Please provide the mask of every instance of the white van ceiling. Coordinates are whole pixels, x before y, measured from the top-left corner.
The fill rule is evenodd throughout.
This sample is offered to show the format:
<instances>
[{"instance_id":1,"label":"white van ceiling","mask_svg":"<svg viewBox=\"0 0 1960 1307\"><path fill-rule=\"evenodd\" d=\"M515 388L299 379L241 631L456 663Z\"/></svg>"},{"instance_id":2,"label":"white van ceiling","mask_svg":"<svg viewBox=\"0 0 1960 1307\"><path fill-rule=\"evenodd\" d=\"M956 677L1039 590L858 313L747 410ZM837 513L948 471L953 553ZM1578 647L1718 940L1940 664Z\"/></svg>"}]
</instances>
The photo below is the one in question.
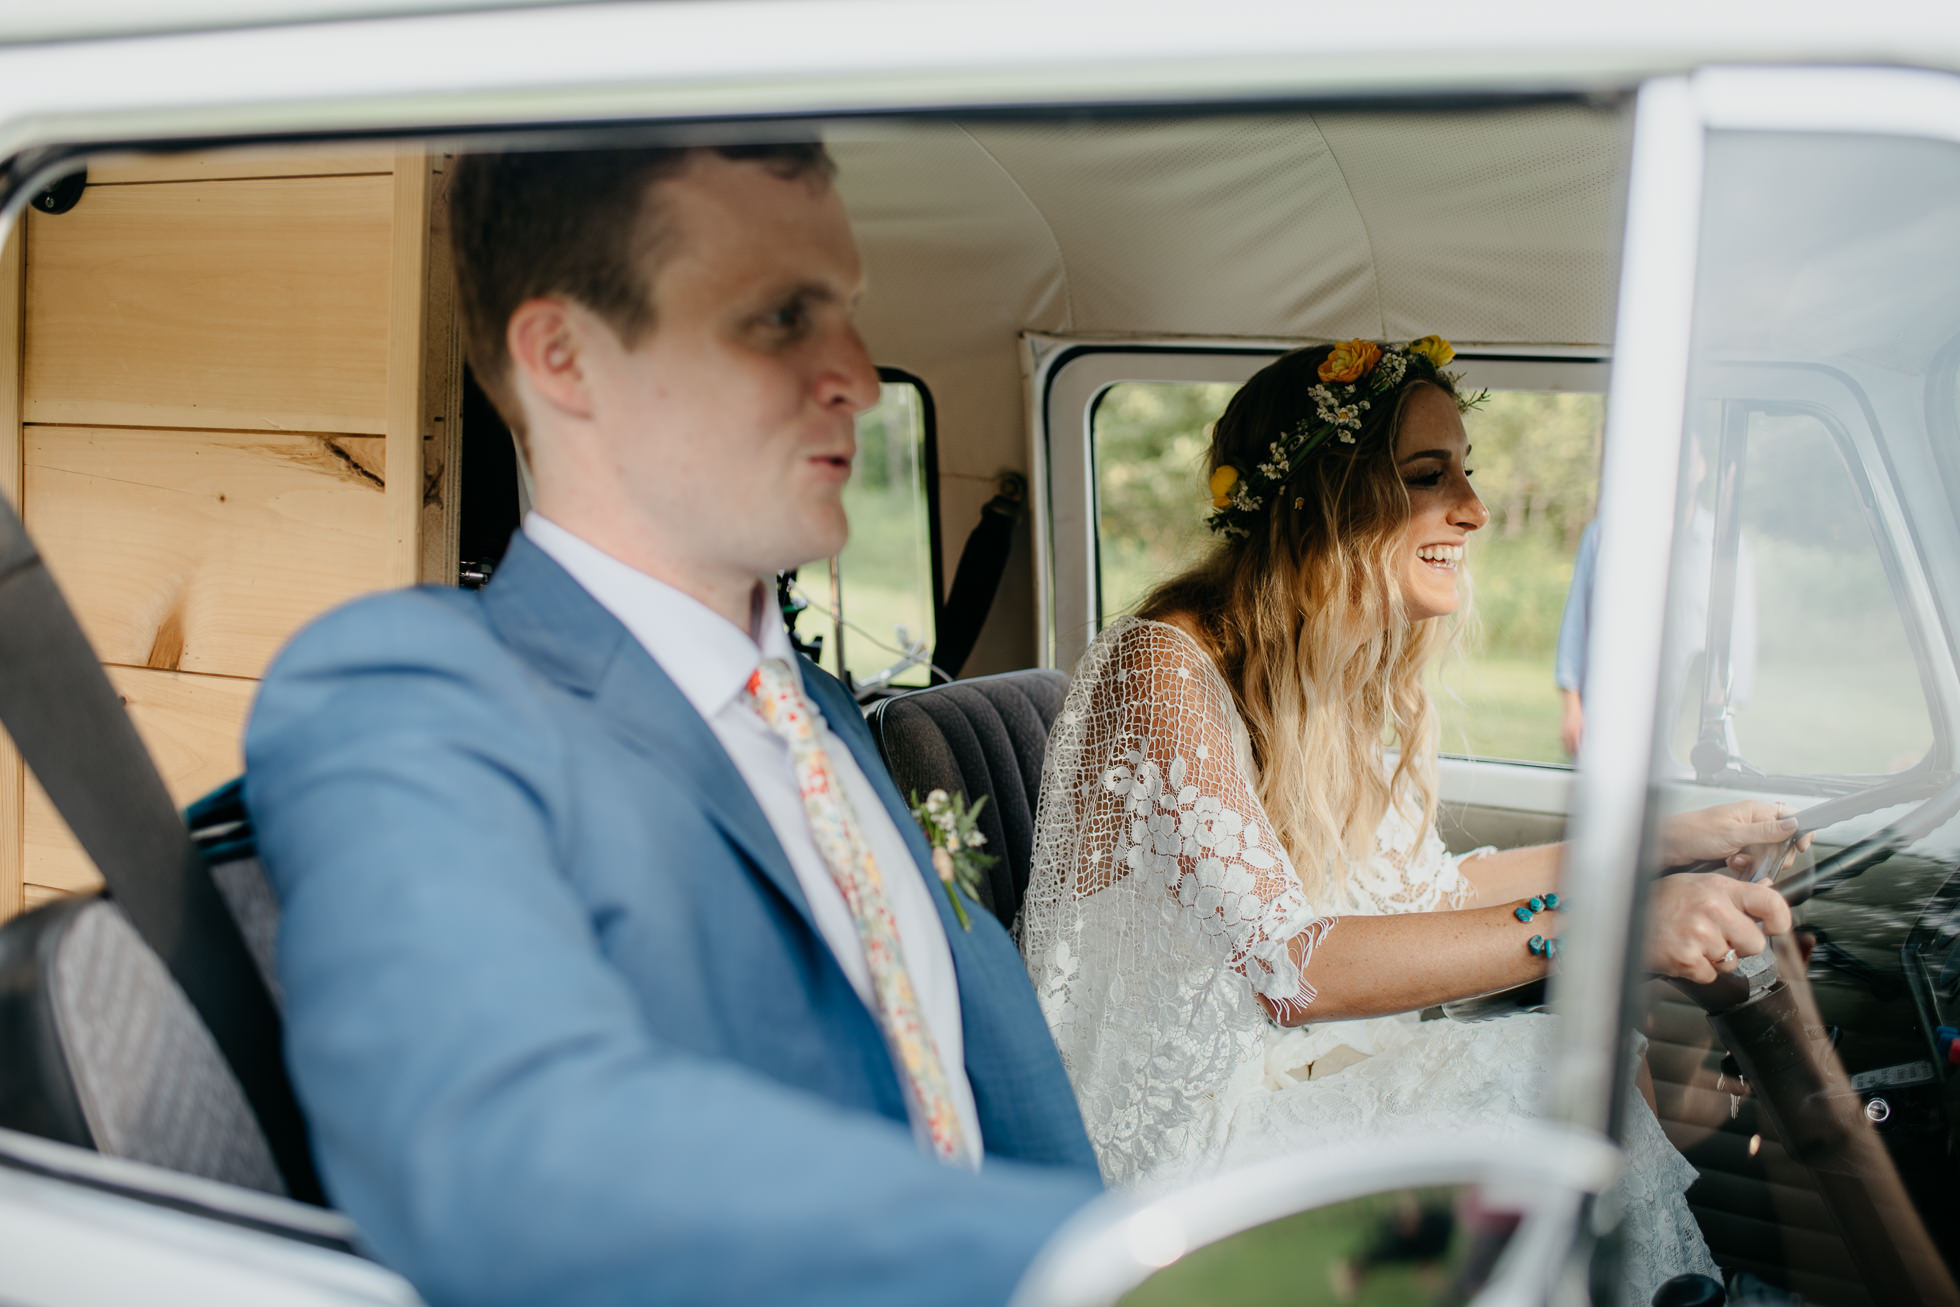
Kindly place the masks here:
<instances>
[{"instance_id":1,"label":"white van ceiling","mask_svg":"<svg viewBox=\"0 0 1960 1307\"><path fill-rule=\"evenodd\" d=\"M1093 121L848 123L826 132L871 280L859 321L876 361L917 375L934 396L944 545L949 567L1003 471L1030 468L1022 333L1083 339L1161 338L1279 341L1441 334L1459 343L1604 351L1611 335L1629 131L1620 111L1551 104L1498 111L1097 119ZM989 624L972 666L996 669L1028 663L1033 631L1000 619ZM1025 560L1010 567L997 615L1032 614L1031 578Z\"/></svg>"},{"instance_id":2,"label":"white van ceiling","mask_svg":"<svg viewBox=\"0 0 1960 1307\"><path fill-rule=\"evenodd\" d=\"M833 133L843 189L874 277L864 323L881 355L973 356L1023 330L1070 336L1190 336L1301 339L1354 336L1401 338L1436 332L1458 341L1603 347L1610 336L1626 158L1626 120L1613 112L1562 106L1464 114L1231 117L1062 124L926 124Z\"/></svg>"}]
</instances>

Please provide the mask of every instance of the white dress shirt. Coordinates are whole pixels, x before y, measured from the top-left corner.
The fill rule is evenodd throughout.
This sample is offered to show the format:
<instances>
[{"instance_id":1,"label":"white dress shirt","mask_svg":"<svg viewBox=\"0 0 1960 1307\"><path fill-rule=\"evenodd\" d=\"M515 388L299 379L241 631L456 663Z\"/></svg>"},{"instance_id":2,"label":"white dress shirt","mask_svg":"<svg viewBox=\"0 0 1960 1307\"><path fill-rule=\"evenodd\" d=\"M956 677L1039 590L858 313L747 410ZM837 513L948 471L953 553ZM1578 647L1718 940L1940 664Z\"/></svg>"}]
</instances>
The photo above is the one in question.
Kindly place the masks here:
<instances>
[{"instance_id":1,"label":"white dress shirt","mask_svg":"<svg viewBox=\"0 0 1960 1307\"><path fill-rule=\"evenodd\" d=\"M763 657L786 661L801 686L800 667L783 623L766 607L753 638L698 601L609 555L533 511L523 520L524 533L628 629L706 721L744 779L784 850L808 901L815 924L859 996L875 1014L876 1000L856 923L816 844L791 763L789 749L752 707L745 685ZM846 743L824 722L820 741L850 800L882 878L916 996L941 1060L963 1135L961 1160L977 1169L982 1152L976 1108L964 1065L961 1009L950 949L931 894L940 891L915 870L910 850ZM928 1152L932 1148L908 1095L914 1135Z\"/></svg>"}]
</instances>

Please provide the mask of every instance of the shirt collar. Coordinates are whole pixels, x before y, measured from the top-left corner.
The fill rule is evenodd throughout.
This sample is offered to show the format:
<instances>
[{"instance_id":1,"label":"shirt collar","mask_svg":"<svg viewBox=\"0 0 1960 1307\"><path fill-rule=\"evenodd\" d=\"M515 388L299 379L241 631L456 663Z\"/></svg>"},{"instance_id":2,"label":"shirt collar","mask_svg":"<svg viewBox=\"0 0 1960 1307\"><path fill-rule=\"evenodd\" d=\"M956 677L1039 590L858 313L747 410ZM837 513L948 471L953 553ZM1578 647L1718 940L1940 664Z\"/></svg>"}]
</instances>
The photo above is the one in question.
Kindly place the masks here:
<instances>
[{"instance_id":1,"label":"shirt collar","mask_svg":"<svg viewBox=\"0 0 1960 1307\"><path fill-rule=\"evenodd\" d=\"M691 596L615 558L533 510L522 522L525 535L564 569L630 632L704 719L712 719L745 692L748 679L764 656L785 660L801 686L797 660L784 623L766 610L771 597L768 586L758 578L755 626L760 629L758 641Z\"/></svg>"}]
</instances>

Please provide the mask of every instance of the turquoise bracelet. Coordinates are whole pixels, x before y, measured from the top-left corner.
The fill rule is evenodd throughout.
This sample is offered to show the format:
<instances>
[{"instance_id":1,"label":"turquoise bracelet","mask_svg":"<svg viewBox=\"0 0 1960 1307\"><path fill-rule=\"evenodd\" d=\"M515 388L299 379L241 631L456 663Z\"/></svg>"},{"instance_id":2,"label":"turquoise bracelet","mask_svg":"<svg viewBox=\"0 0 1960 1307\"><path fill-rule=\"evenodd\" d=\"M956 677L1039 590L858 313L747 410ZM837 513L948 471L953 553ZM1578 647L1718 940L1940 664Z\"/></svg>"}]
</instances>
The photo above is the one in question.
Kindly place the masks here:
<instances>
[{"instance_id":1,"label":"turquoise bracelet","mask_svg":"<svg viewBox=\"0 0 1960 1307\"><path fill-rule=\"evenodd\" d=\"M1561 905L1560 896L1555 892L1548 892L1544 894L1532 896L1525 905L1514 910L1514 914L1520 922L1529 923L1537 912L1558 910Z\"/></svg>"},{"instance_id":2,"label":"turquoise bracelet","mask_svg":"<svg viewBox=\"0 0 1960 1307\"><path fill-rule=\"evenodd\" d=\"M1515 909L1514 914L1519 921L1529 923L1536 913L1559 910L1561 903L1559 895L1554 891L1530 897L1525 904ZM1559 956L1560 944L1559 938L1533 935L1527 943L1528 951L1534 956L1542 957L1549 961L1555 960Z\"/></svg>"}]
</instances>

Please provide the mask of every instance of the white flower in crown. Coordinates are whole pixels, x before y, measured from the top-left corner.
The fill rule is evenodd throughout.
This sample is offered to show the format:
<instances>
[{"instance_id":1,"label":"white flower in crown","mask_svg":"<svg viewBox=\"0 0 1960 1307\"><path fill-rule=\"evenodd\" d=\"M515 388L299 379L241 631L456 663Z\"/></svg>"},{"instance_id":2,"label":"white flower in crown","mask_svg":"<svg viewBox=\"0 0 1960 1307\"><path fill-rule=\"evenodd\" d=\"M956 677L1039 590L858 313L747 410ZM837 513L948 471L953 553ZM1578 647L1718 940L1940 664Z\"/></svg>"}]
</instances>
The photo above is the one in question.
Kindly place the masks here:
<instances>
[{"instance_id":1,"label":"white flower in crown","mask_svg":"<svg viewBox=\"0 0 1960 1307\"><path fill-rule=\"evenodd\" d=\"M1390 390L1401 381L1406 372L1408 364L1406 354L1398 350L1391 350L1384 353L1370 377L1371 386L1377 393Z\"/></svg>"}]
</instances>

